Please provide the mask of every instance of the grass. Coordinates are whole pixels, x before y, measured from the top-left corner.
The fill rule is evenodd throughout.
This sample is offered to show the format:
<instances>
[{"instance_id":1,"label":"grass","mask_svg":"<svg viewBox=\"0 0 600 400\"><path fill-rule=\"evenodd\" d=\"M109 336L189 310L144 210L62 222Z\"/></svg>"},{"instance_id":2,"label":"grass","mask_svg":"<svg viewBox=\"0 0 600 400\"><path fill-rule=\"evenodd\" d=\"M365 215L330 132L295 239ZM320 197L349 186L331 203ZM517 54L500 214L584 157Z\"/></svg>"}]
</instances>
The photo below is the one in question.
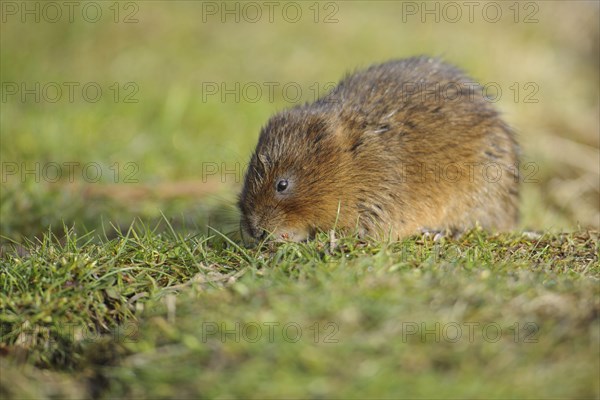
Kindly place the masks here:
<instances>
[{"instance_id":1,"label":"grass","mask_svg":"<svg viewBox=\"0 0 600 400\"><path fill-rule=\"evenodd\" d=\"M446 22L403 15L403 1L321 3L320 18L337 7L335 23L314 23L311 2L301 2L304 18L293 24L279 18L251 23L202 19L202 2L120 2L122 18L137 4L136 23L114 23L112 2L98 2L105 18L94 24L76 16L74 21L38 22L7 14L0 27L0 76L2 84L0 114L0 398L196 398L200 397L279 398L599 398L600 278L598 230L600 226L598 78L599 31L597 2L523 2L517 23L510 2L502 2L503 19L493 24L475 14L475 21ZM459 238L444 238L440 243L419 235L394 244L321 234L313 242L244 248L236 236L238 215L234 205L244 167L263 123L277 110L312 99L349 70L380 61L418 54L437 55L462 67L479 83L495 82L503 92L496 105L519 134L524 163L533 163L521 185L521 223L517 231L499 235L475 230ZM6 94L10 84L33 86L37 83L99 84L104 94L97 102L86 101L78 89L72 102L65 94L58 102ZM258 101L205 93L206 83L229 88L254 82L265 90ZM278 89L270 99L264 83L301 87L301 97L293 101ZM51 164L63 168L57 180L47 171ZM523 23L534 4L536 23ZM133 87L135 103L124 102Z\"/></svg>"},{"instance_id":2,"label":"grass","mask_svg":"<svg viewBox=\"0 0 600 400\"><path fill-rule=\"evenodd\" d=\"M492 236L476 230L459 239L432 240L417 236L398 243L371 243L352 238L337 238L333 245L325 233L308 244L284 244L245 249L218 237L184 237L173 231L159 234L139 225L118 238L94 244L68 230L62 243L49 239L27 247L28 255L4 254L1 277L3 397L12 398L32 396L169 397L427 397L462 398L466 397L579 398L598 396L599 285L598 233L585 232L529 238L521 235Z\"/></svg>"}]
</instances>

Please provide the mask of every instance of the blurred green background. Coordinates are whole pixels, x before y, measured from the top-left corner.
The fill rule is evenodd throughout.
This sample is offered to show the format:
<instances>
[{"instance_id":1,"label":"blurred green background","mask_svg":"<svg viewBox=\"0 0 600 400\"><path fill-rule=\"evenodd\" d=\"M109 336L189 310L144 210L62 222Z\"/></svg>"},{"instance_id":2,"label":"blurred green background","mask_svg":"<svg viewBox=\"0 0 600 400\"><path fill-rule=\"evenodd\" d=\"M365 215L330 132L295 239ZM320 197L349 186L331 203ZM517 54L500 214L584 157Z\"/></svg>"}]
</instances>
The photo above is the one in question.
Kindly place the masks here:
<instances>
[{"instance_id":1,"label":"blurred green background","mask_svg":"<svg viewBox=\"0 0 600 400\"><path fill-rule=\"evenodd\" d=\"M62 230L62 221L87 229L111 230L110 225L127 226L137 217L150 222L164 214L180 229L206 230L206 223L234 230L237 213L234 205L244 169L262 126L272 113L299 102L311 101L350 70L385 60L423 54L439 56L465 69L478 83L492 83L503 91L496 104L519 134L524 162L534 163L522 175L529 178L522 186L522 229L572 230L581 227L599 228L599 2L563 1L478 3L470 10L464 3L375 1L274 3L162 1L76 3L72 12L62 3L50 8L43 2L3 2L0 46L2 93L0 128L2 174L0 220L1 236L18 241L51 230Z\"/></svg>"}]
</instances>

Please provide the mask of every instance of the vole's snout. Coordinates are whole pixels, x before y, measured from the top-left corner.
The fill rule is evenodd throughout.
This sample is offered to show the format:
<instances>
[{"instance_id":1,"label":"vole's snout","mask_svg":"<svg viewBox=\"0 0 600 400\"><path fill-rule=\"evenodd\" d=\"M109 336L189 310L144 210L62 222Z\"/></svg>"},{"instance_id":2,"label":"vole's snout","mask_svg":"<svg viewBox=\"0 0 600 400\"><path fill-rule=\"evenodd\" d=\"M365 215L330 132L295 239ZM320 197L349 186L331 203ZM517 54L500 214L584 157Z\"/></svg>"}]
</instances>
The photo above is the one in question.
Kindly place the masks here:
<instances>
[{"instance_id":1,"label":"vole's snout","mask_svg":"<svg viewBox=\"0 0 600 400\"><path fill-rule=\"evenodd\" d=\"M254 230L253 229L252 234L253 238L257 240L264 240L267 236L267 231L263 229L258 228Z\"/></svg>"},{"instance_id":2,"label":"vole's snout","mask_svg":"<svg viewBox=\"0 0 600 400\"><path fill-rule=\"evenodd\" d=\"M271 230L262 227L264 226L254 215L250 214L251 215L243 215L240 224L242 238L246 242L258 242L266 239L278 241L286 241L299 242L307 240L310 235L309 229L302 226L291 226L287 225L283 226L276 226Z\"/></svg>"},{"instance_id":3,"label":"vole's snout","mask_svg":"<svg viewBox=\"0 0 600 400\"><path fill-rule=\"evenodd\" d=\"M259 241L265 239L267 235L266 231L261 229L246 229L245 232L252 240Z\"/></svg>"},{"instance_id":4,"label":"vole's snout","mask_svg":"<svg viewBox=\"0 0 600 400\"><path fill-rule=\"evenodd\" d=\"M260 227L253 219L248 217L244 215L241 221L241 229L242 235L246 234L253 240L259 241L265 239L267 235L267 231Z\"/></svg>"}]
</instances>

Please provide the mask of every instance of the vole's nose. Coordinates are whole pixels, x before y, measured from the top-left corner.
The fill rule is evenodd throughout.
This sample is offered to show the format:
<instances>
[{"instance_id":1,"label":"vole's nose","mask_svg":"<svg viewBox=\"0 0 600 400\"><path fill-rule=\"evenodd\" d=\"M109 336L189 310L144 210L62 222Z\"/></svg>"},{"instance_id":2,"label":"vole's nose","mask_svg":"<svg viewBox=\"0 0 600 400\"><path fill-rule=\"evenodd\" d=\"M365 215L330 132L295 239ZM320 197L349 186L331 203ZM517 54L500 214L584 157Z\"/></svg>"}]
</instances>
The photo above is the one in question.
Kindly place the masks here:
<instances>
[{"instance_id":1,"label":"vole's nose","mask_svg":"<svg viewBox=\"0 0 600 400\"><path fill-rule=\"evenodd\" d=\"M267 231L258 227L254 229L252 233L254 237L258 240L264 240L267 236Z\"/></svg>"},{"instance_id":2,"label":"vole's nose","mask_svg":"<svg viewBox=\"0 0 600 400\"><path fill-rule=\"evenodd\" d=\"M267 234L266 230L261 227L262 224L260 222L256 217L250 219L250 233L253 237L254 239L258 240L262 240L266 238Z\"/></svg>"},{"instance_id":3,"label":"vole's nose","mask_svg":"<svg viewBox=\"0 0 600 400\"><path fill-rule=\"evenodd\" d=\"M251 236L256 240L262 240L266 238L267 232L259 226L256 224L250 224L252 225L248 226L248 230Z\"/></svg>"}]
</instances>

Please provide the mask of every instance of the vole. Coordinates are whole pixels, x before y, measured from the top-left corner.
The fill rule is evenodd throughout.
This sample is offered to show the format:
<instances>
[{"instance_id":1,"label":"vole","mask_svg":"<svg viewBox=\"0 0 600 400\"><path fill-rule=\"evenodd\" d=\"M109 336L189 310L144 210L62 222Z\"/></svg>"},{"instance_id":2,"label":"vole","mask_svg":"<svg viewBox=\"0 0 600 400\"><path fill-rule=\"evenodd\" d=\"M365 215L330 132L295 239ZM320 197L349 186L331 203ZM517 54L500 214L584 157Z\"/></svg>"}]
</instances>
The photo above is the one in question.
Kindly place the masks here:
<instances>
[{"instance_id":1,"label":"vole","mask_svg":"<svg viewBox=\"0 0 600 400\"><path fill-rule=\"evenodd\" d=\"M424 231L462 231L478 225L485 229L504 231L514 228L518 218L518 145L513 132L478 85L457 68L438 59L422 56L385 62L347 75L328 93L314 102L296 106L272 116L261 131L257 145L249 163L238 203L241 213L240 225L245 239L261 240L268 237L279 240L301 241L311 238L315 232L335 228L369 237L398 239Z\"/></svg>"}]
</instances>

